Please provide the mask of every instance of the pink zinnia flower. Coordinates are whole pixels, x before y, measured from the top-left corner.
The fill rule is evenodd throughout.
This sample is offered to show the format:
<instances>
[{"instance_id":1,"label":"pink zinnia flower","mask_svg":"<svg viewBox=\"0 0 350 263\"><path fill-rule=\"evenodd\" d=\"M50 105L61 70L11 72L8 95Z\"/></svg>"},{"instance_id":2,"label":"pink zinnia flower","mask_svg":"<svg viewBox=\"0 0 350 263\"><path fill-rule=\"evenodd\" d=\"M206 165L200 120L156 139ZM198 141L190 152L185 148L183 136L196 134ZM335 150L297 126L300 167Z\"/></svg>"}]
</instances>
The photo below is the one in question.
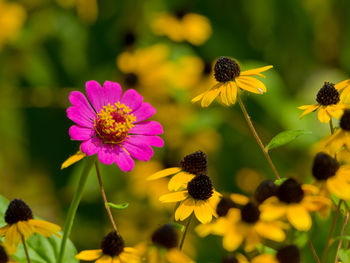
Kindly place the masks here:
<instances>
[{"instance_id":1,"label":"pink zinnia flower","mask_svg":"<svg viewBox=\"0 0 350 263\"><path fill-rule=\"evenodd\" d=\"M160 147L164 146L163 140L156 135L163 134L163 128L157 121L146 121L149 117L153 116L156 111L149 103L143 102L143 97L133 89L129 89L122 96L122 89L120 84L114 82L106 81L102 87L97 81L88 81L86 84L86 91L89 102L84 94L78 91L70 92L69 99L73 106L67 109L67 117L77 124L70 127L69 132L71 139L82 141L80 150L88 156L97 154L101 163L109 165L115 163L124 171L131 171L134 166L134 162L133 158L144 161L148 161L153 155L153 150L151 146Z\"/></svg>"}]
</instances>

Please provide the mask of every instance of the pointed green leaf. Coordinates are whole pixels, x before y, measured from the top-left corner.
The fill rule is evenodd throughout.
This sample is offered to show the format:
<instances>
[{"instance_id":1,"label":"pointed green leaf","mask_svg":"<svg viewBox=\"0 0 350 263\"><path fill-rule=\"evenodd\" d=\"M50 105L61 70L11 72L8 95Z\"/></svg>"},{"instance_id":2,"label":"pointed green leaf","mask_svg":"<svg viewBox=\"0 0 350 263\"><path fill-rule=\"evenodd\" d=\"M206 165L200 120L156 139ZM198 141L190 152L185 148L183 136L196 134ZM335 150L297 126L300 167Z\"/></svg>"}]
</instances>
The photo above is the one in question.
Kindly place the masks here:
<instances>
[{"instance_id":1,"label":"pointed green leaf","mask_svg":"<svg viewBox=\"0 0 350 263\"><path fill-rule=\"evenodd\" d=\"M129 205L129 203L116 204L109 202L108 201L108 205L113 208L115 209L119 209L119 210L127 208Z\"/></svg>"},{"instance_id":2,"label":"pointed green leaf","mask_svg":"<svg viewBox=\"0 0 350 263\"><path fill-rule=\"evenodd\" d=\"M278 134L273 138L272 139L266 147L265 148L267 152L268 150L282 146L294 140L299 137L299 136L308 134L312 134L312 132L311 131L297 130L287 130L289 131L284 131Z\"/></svg>"}]
</instances>

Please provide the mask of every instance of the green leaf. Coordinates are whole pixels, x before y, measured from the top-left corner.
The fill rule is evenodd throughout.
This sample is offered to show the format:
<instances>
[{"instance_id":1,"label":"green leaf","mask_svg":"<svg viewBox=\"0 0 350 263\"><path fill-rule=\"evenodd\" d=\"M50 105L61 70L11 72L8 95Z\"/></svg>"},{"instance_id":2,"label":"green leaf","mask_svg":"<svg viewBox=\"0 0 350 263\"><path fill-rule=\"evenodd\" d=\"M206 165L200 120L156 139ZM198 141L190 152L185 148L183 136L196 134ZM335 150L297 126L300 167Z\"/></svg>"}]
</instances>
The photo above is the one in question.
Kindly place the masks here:
<instances>
[{"instance_id":1,"label":"green leaf","mask_svg":"<svg viewBox=\"0 0 350 263\"><path fill-rule=\"evenodd\" d=\"M46 238L36 233L28 238L26 243L28 248L30 258L32 263L56 263L61 243L61 239L56 236ZM63 261L71 263L77 263L80 261L74 258L77 253L76 249L73 244L69 239L66 245L66 251L65 256ZM0 195L0 228L6 224L4 220L4 215L8 206L9 202L7 199ZM26 258L24 250L22 245L19 245L18 250L16 254L11 257L18 262L26 262ZM39 217L35 219L40 219Z\"/></svg>"},{"instance_id":2,"label":"green leaf","mask_svg":"<svg viewBox=\"0 0 350 263\"><path fill-rule=\"evenodd\" d=\"M350 250L344 249L340 249L339 253L339 257L343 263L350 263Z\"/></svg>"},{"instance_id":3,"label":"green leaf","mask_svg":"<svg viewBox=\"0 0 350 263\"><path fill-rule=\"evenodd\" d=\"M274 181L275 185L280 186L283 182L287 180L287 178L280 178L282 179L277 179Z\"/></svg>"},{"instance_id":4,"label":"green leaf","mask_svg":"<svg viewBox=\"0 0 350 263\"><path fill-rule=\"evenodd\" d=\"M119 209L119 210L127 208L129 205L129 203L116 204L109 202L108 201L108 205L113 208L115 209Z\"/></svg>"},{"instance_id":5,"label":"green leaf","mask_svg":"<svg viewBox=\"0 0 350 263\"><path fill-rule=\"evenodd\" d=\"M311 131L297 130L291 130L287 131L284 131L278 134L273 138L271 140L267 146L265 148L267 152L268 150L282 146L294 140L299 137L299 136L308 134L312 134L312 132Z\"/></svg>"}]
</instances>

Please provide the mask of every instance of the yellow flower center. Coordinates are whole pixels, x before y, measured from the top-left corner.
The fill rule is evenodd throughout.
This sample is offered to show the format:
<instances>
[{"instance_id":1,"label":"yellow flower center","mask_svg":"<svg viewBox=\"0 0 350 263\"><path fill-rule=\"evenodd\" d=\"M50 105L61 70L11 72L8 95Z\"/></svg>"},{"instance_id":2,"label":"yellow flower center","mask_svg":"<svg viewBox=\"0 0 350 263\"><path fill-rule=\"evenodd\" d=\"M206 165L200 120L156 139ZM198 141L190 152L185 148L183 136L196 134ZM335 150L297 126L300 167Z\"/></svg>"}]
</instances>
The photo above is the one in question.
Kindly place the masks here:
<instances>
[{"instance_id":1,"label":"yellow flower center","mask_svg":"<svg viewBox=\"0 0 350 263\"><path fill-rule=\"evenodd\" d=\"M118 102L113 105L109 104L103 107L97 115L94 125L96 131L98 135L103 141L105 143L117 144L123 142L126 138L131 128L135 125L132 123L136 121L136 117L130 113L131 109L123 104L121 104Z\"/></svg>"}]
</instances>

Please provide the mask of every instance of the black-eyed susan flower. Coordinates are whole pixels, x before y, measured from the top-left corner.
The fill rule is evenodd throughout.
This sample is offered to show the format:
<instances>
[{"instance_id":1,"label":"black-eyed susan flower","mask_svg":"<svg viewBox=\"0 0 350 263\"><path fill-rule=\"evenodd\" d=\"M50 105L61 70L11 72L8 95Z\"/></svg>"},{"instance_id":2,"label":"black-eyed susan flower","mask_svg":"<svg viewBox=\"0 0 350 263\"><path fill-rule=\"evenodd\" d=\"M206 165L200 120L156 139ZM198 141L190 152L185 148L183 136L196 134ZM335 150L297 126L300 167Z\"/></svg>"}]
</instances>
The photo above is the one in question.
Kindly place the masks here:
<instances>
[{"instance_id":1,"label":"black-eyed susan flower","mask_svg":"<svg viewBox=\"0 0 350 263\"><path fill-rule=\"evenodd\" d=\"M147 180L154 180L172 175L173 175L168 184L168 189L171 191L178 191L181 187L185 188L188 182L193 179L193 175L206 174L207 172L207 158L205 154L201 151L197 151L185 156L180 163L180 167L174 167L165 169L155 173L148 177Z\"/></svg>"},{"instance_id":2,"label":"black-eyed susan flower","mask_svg":"<svg viewBox=\"0 0 350 263\"><path fill-rule=\"evenodd\" d=\"M8 224L0 228L0 236L6 235L4 242L5 246L14 251L16 251L18 244L27 240L27 238L35 233L48 237L54 235L61 236L57 233L61 230L60 226L46 221L34 219L32 211L28 205L23 201L19 199L13 199L10 203L5 213L5 222Z\"/></svg>"},{"instance_id":3,"label":"black-eyed susan flower","mask_svg":"<svg viewBox=\"0 0 350 263\"><path fill-rule=\"evenodd\" d=\"M315 156L312 169L312 173L316 180L320 182L325 185L326 189L331 193L338 197L338 198L346 200L350 200L350 165L340 165L336 159L332 157L325 153L321 152Z\"/></svg>"},{"instance_id":4,"label":"black-eyed susan flower","mask_svg":"<svg viewBox=\"0 0 350 263\"><path fill-rule=\"evenodd\" d=\"M175 15L167 13L162 13L155 16L151 23L151 28L154 34L163 36L162 35L166 36L173 41L178 42L187 41L194 45L202 45L211 35L212 31L209 19L204 16L197 14L193 13L189 13L182 11L178 11Z\"/></svg>"},{"instance_id":5,"label":"black-eyed susan flower","mask_svg":"<svg viewBox=\"0 0 350 263\"><path fill-rule=\"evenodd\" d=\"M197 219L202 223L208 223L212 220L212 216L216 216L215 208L220 199L221 194L215 191L212 184L211 180L208 175L203 174L199 175L195 175L189 174L192 178L187 184L185 188L180 188L179 191L163 195L159 199L160 201L165 203L176 202L181 202L175 212L175 220L180 220L182 221L189 217L193 212Z\"/></svg>"},{"instance_id":6,"label":"black-eyed susan flower","mask_svg":"<svg viewBox=\"0 0 350 263\"><path fill-rule=\"evenodd\" d=\"M257 246L260 243L265 239L272 240L278 242L282 242L286 237L284 232L285 224L279 221L267 221L262 219L260 215L261 213L257 205L251 202L249 202L239 208L230 208L226 216L226 220L222 220L220 226L216 228L217 234L223 236L223 247L229 251L235 251L240 245L244 244L244 250L248 252L253 251Z\"/></svg>"},{"instance_id":7,"label":"black-eyed susan flower","mask_svg":"<svg viewBox=\"0 0 350 263\"><path fill-rule=\"evenodd\" d=\"M312 225L312 220L309 212L317 211L321 211L332 205L329 199L323 196L317 195L318 191L317 187L310 185L300 185L296 180L289 178L282 183L278 188L276 196L273 196L264 201L260 206L262 213L261 217L265 220L275 220L279 218L286 217L290 224L298 230L301 231L308 231Z\"/></svg>"},{"instance_id":8,"label":"black-eyed susan flower","mask_svg":"<svg viewBox=\"0 0 350 263\"><path fill-rule=\"evenodd\" d=\"M293 245L288 245L282 247L278 249L276 254L275 255L269 254L263 254L253 258L250 263L300 263L301 259L300 252L297 246Z\"/></svg>"},{"instance_id":9,"label":"black-eyed susan flower","mask_svg":"<svg viewBox=\"0 0 350 263\"><path fill-rule=\"evenodd\" d=\"M278 188L276 184L271 180L265 180L259 184L254 193L254 200L259 204L263 203L268 198L277 194L277 190Z\"/></svg>"},{"instance_id":10,"label":"black-eyed susan flower","mask_svg":"<svg viewBox=\"0 0 350 263\"><path fill-rule=\"evenodd\" d=\"M92 250L86 250L79 253L75 258L86 261L94 261L97 263L137 263L141 262L140 256L136 248L129 247L125 247L124 241L120 235L114 231L106 235L101 242L100 249Z\"/></svg>"},{"instance_id":11,"label":"black-eyed susan flower","mask_svg":"<svg viewBox=\"0 0 350 263\"><path fill-rule=\"evenodd\" d=\"M316 98L317 104L309 105L304 105L297 108L305 111L298 117L301 118L306 115L317 110L318 112L318 118L320 122L325 123L330 122L332 116L337 119L341 117L346 106L340 99L340 95L339 90L343 88L344 82L337 83L339 84L334 84L330 82L325 82L321 89L318 92Z\"/></svg>"},{"instance_id":12,"label":"black-eyed susan flower","mask_svg":"<svg viewBox=\"0 0 350 263\"><path fill-rule=\"evenodd\" d=\"M238 254L235 255L229 254L226 255L222 258L221 263L248 263L248 262L247 258L243 255L238 253Z\"/></svg>"},{"instance_id":13,"label":"black-eyed susan flower","mask_svg":"<svg viewBox=\"0 0 350 263\"><path fill-rule=\"evenodd\" d=\"M346 110L345 110L340 120L339 124L340 128L332 135L326 140L325 145L326 148L328 153L334 154L341 150L343 147L348 151L350 151L350 110L348 109Z\"/></svg>"},{"instance_id":14,"label":"black-eyed susan flower","mask_svg":"<svg viewBox=\"0 0 350 263\"><path fill-rule=\"evenodd\" d=\"M147 262L152 263L188 263L193 262L191 259L177 248L178 244L178 235L174 228L173 224L165 224L157 229L152 235L151 239L153 244L147 248L146 256Z\"/></svg>"},{"instance_id":15,"label":"black-eyed susan flower","mask_svg":"<svg viewBox=\"0 0 350 263\"><path fill-rule=\"evenodd\" d=\"M220 57L216 62L214 68L214 76L218 83L214 86L208 90L194 98L192 100L193 103L201 100L201 107L208 107L212 103L214 99L220 95L221 102L227 106L235 104L237 96L238 90L241 89L257 94L263 94L266 90L266 86L261 81L251 76L258 76L265 77L261 73L273 67L272 65L249 70L245 71L241 71L240 67L236 61L230 58L226 57Z\"/></svg>"}]
</instances>

